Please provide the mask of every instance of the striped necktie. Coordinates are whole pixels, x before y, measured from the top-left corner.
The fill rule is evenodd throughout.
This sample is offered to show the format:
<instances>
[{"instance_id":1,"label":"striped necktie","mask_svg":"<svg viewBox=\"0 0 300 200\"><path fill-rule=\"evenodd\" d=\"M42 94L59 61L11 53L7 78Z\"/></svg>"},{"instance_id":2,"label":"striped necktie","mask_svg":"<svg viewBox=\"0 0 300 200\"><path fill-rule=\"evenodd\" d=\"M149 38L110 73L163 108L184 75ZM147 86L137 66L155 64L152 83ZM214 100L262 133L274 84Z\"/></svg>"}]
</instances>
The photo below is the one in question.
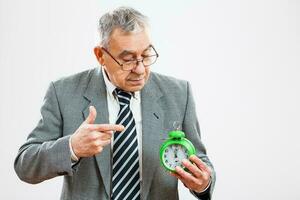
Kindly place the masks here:
<instances>
[{"instance_id":1,"label":"striped necktie","mask_svg":"<svg viewBox=\"0 0 300 200\"><path fill-rule=\"evenodd\" d=\"M116 124L121 124L126 128L121 132L116 132L114 135L113 147L113 151L112 184L112 193L111 200L133 200L140 199L140 177L139 162L138 145L138 141L135 123L132 112L130 109L130 105L131 93L126 92L119 89L115 90L119 101L120 107Z\"/></svg>"}]
</instances>

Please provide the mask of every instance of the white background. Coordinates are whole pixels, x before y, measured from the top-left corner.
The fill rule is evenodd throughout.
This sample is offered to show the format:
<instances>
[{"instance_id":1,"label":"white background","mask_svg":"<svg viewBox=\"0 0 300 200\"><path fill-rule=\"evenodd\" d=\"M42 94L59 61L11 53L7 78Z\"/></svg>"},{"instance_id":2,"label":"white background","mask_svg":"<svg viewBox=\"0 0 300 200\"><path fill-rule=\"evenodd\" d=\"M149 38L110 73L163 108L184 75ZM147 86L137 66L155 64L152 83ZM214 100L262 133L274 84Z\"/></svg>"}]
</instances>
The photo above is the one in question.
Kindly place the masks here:
<instances>
[{"instance_id":1,"label":"white background","mask_svg":"<svg viewBox=\"0 0 300 200\"><path fill-rule=\"evenodd\" d=\"M300 1L294 0L229 0L141 1L51 0L0 0L0 128L1 132L0 199L37 199L50 200L59 198L62 178L56 178L37 185L30 185L19 181L13 169L13 162L19 148L39 119L39 110L47 87L51 80L97 66L93 53L93 48L97 41L97 23L99 16L111 8L122 5L133 6L150 17L152 26L153 42L160 55L159 60L153 68L154 71L188 80L192 83L203 139L217 172L217 182L214 195L215 200L280 200L284 199L295 200L300 199L299 183L300 179L299 139L300 129L300 79ZM180 186L181 200L193 199L184 188Z\"/></svg>"}]
</instances>

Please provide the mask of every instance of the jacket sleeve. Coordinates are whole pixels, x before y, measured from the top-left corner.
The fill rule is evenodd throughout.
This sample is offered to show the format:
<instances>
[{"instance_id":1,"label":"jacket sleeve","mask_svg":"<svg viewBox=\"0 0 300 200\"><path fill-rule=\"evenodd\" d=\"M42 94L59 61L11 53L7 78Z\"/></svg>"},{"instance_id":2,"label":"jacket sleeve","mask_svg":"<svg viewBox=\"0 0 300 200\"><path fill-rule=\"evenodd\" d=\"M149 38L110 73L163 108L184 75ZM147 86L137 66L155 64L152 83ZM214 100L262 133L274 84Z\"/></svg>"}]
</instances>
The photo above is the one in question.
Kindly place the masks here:
<instances>
[{"instance_id":1,"label":"jacket sleeve","mask_svg":"<svg viewBox=\"0 0 300 200\"><path fill-rule=\"evenodd\" d=\"M14 163L15 170L20 179L29 183L35 184L60 175L72 175L73 171L71 163L71 158L69 146L69 136L63 136L62 132L63 124L63 120L60 109L56 91L53 83L51 83L46 93L41 111L41 118L36 127L29 135L26 142L20 148Z\"/></svg>"},{"instance_id":2,"label":"jacket sleeve","mask_svg":"<svg viewBox=\"0 0 300 200\"><path fill-rule=\"evenodd\" d=\"M211 182L211 183L208 189L202 193L196 193L192 191L190 192L200 200L210 200L212 195L215 183L216 178L214 168L207 155L206 154L206 150L201 140L200 129L197 117L195 104L192 93L190 84L187 81L187 94L186 107L185 114L183 122L183 129L186 134L187 139L191 140L191 141L194 145L196 149L197 156L204 162L212 169Z\"/></svg>"}]
</instances>

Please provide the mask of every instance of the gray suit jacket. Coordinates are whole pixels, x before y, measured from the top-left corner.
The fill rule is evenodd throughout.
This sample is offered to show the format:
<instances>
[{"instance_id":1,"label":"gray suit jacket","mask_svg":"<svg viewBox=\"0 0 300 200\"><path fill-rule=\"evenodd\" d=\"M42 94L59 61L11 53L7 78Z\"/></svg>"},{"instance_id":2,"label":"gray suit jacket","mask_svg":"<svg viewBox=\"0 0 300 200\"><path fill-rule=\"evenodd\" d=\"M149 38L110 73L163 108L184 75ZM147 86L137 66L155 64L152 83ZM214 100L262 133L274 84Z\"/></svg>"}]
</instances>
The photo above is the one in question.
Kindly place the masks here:
<instances>
[{"instance_id":1,"label":"gray suit jacket","mask_svg":"<svg viewBox=\"0 0 300 200\"><path fill-rule=\"evenodd\" d=\"M28 137L26 143L22 145L15 160L15 170L21 180L34 184L58 176L64 176L64 180L61 199L84 200L108 200L111 187L110 145L106 146L102 152L95 156L81 159L76 165L72 165L68 141L71 133L72 135L89 114L89 106L94 105L98 113L95 123L109 123L105 83L100 68L95 68L51 83L44 99L44 103L41 109L41 118L38 124ZM141 91L143 140L142 193L142 198L150 200L165 199L178 200L177 179L171 176L159 165L159 150L160 146L170 130L174 121L179 121L186 136L196 147L198 156L212 168L212 165L207 157L205 148L201 142L199 127L190 86L187 82L168 77L151 72L148 82ZM215 181L215 175L213 171L211 187L203 194L197 194L199 199L210 199Z\"/></svg>"}]
</instances>

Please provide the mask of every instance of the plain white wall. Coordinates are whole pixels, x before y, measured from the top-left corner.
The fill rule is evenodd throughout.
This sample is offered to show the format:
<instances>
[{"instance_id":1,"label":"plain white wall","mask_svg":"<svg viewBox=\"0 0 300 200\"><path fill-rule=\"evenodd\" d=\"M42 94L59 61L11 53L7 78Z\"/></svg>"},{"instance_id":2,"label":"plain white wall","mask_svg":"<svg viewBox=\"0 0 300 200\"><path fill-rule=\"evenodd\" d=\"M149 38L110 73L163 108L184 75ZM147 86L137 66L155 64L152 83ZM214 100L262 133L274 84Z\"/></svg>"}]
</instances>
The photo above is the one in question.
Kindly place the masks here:
<instances>
[{"instance_id":1,"label":"plain white wall","mask_svg":"<svg viewBox=\"0 0 300 200\"><path fill-rule=\"evenodd\" d=\"M51 80L97 66L92 50L97 41L97 22L100 15L111 8L122 5L133 6L150 17L154 43L160 54L159 60L152 70L187 80L192 82L203 139L217 172L217 182L213 199L222 200L264 200L268 199L279 200L285 199L294 200L300 199L299 185L300 175L298 171L300 167L299 123L300 119L300 69L300 1L292 0L227 0L153 1L126 1L66 0L62 1L30 0L0 0L0 128L1 132L0 199L39 199L50 200L59 198L61 187L61 177L36 185L31 185L21 182L16 176L13 169L13 161L18 149L39 119L39 110L47 87ZM181 184L180 189L181 199L193 199Z\"/></svg>"}]
</instances>

